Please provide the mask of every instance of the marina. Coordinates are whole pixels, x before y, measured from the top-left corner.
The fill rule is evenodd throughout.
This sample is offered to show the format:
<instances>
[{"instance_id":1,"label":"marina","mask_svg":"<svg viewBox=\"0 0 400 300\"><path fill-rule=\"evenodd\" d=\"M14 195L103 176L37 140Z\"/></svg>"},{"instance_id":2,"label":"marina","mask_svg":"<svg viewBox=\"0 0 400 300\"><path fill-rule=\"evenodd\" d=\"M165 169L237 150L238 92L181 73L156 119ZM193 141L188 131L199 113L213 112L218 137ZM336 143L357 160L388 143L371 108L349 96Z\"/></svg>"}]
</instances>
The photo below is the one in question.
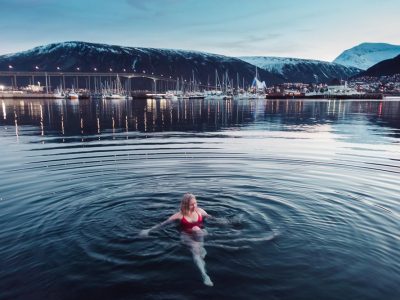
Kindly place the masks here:
<instances>
[{"instance_id":1,"label":"marina","mask_svg":"<svg viewBox=\"0 0 400 300\"><path fill-rule=\"evenodd\" d=\"M347 82L342 85L325 85L321 91L283 90L283 92L277 92L259 81L256 69L256 75L251 86L246 90L240 87L234 88L233 82L228 85L226 80L224 84L218 82L218 74L215 75L216 81L215 86L196 84L196 80L187 82L179 79L166 78L162 75L148 75L141 73L117 73L75 72L0 72L0 78L9 78L11 85L6 90L4 85L0 85L0 98L7 99L57 99L61 98L74 99L102 98L107 99L165 98L217 99L228 99L232 98L243 99L366 99L384 99L384 93L360 92L347 86ZM134 78L149 79L152 83L152 90L136 90L132 89ZM40 85L40 81L37 81L38 85L30 85L26 88L18 89L18 82L28 78L30 83L34 83L38 80L44 79L45 85ZM76 86L73 85L68 89L66 83L72 79ZM51 83L59 81L60 84L55 90ZM79 78L85 79L84 86L79 85ZM175 90L169 89L175 86Z\"/></svg>"}]
</instances>

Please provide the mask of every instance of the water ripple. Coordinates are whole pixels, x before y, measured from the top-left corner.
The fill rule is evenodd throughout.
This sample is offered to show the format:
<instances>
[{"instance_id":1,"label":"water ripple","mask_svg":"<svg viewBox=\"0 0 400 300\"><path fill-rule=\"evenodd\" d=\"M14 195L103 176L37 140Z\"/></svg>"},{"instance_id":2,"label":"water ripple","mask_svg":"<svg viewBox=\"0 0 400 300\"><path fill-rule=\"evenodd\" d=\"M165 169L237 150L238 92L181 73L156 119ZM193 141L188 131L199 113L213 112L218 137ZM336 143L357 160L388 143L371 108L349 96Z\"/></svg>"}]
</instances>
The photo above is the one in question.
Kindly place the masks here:
<instances>
[{"instance_id":1,"label":"water ripple","mask_svg":"<svg viewBox=\"0 0 400 300\"><path fill-rule=\"evenodd\" d=\"M359 117L338 124L335 119L315 125L315 118L306 124L299 123L296 116L289 115L284 125L272 120L268 111L261 110L262 119L247 126L239 124L219 132L201 132L107 133L103 135L35 136L35 128L25 127L17 141L7 129L0 134L3 144L0 159L0 210L3 216L0 220L1 288L19 286L6 294L7 298L23 298L45 287L58 298L63 298L58 291L65 291L72 298L102 298L104 293L117 288L126 299L131 296L161 298L171 295L175 298L187 298L188 292L181 286L192 286L195 297L236 298L265 296L282 299L308 299L311 291L316 298L392 299L399 282L400 212L398 201L399 189L400 157L398 144L387 138L388 131L370 131ZM215 284L215 289L205 290L188 248L181 241L179 224L171 224L151 233L149 237L140 237L139 232L163 221L179 209L179 202L184 192L193 192L197 197L199 205L215 218L206 220L205 227L208 233L204 239L207 269ZM354 125L368 133L365 140L360 141L353 131Z\"/></svg>"}]
</instances>

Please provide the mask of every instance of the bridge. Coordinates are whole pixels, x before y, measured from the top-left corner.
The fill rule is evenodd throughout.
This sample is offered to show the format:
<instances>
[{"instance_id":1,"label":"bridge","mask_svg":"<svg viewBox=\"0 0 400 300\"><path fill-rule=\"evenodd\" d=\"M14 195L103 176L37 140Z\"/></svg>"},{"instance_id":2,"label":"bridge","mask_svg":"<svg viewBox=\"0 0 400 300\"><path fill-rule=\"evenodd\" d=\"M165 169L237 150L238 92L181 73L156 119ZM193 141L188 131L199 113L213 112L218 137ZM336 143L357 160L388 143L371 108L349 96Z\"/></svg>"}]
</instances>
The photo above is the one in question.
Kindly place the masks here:
<instances>
[{"instance_id":1,"label":"bridge","mask_svg":"<svg viewBox=\"0 0 400 300\"><path fill-rule=\"evenodd\" d=\"M0 71L0 77L30 77L34 76L34 77L38 76L45 77L63 77L61 76L70 77L118 77L116 76L127 78L132 78L136 77L147 78L154 80L163 80L172 81L176 82L177 81L170 76L164 76L163 74L157 75L144 72L141 73L137 72L130 72L132 73L123 72L64 72L56 71L58 72L35 71Z\"/></svg>"},{"instance_id":2,"label":"bridge","mask_svg":"<svg viewBox=\"0 0 400 300\"><path fill-rule=\"evenodd\" d=\"M49 88L51 88L51 78L59 78L61 84L64 89L66 88L66 78L72 78L75 83L75 88L78 89L83 86L79 86L80 81L79 78L85 78L85 89L91 90L91 86L101 83L103 79L108 80L110 83L118 78L124 78L127 83L127 90L131 91L131 79L136 78L145 78L153 81L153 91L157 91L157 81L161 81L166 82L165 86L171 85L168 87L173 89L177 81L170 76L165 76L162 74L146 73L145 71L141 72L96 72L98 71L90 72L79 72L81 71L69 72L56 71L51 72L36 70L38 71L0 71L0 78L6 78L10 81L12 88L18 88L18 79L25 78L29 78L33 86L36 83L35 78L44 78L44 87L46 88L46 92L49 92Z\"/></svg>"}]
</instances>

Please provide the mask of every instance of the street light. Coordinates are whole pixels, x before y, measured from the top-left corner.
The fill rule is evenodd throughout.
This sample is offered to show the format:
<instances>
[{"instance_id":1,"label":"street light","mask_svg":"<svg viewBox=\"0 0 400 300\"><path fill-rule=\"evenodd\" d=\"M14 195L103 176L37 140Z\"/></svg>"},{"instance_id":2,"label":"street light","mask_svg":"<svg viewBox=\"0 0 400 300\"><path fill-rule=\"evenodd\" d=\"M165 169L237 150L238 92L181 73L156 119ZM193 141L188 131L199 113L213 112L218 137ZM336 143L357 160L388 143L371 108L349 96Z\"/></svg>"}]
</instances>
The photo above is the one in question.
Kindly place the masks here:
<instances>
[{"instance_id":1,"label":"street light","mask_svg":"<svg viewBox=\"0 0 400 300\"><path fill-rule=\"evenodd\" d=\"M109 68L110 72L114 71L112 69L112 68Z\"/></svg>"},{"instance_id":2,"label":"street light","mask_svg":"<svg viewBox=\"0 0 400 300\"><path fill-rule=\"evenodd\" d=\"M39 70L39 67L37 66L34 67L36 68L34 69Z\"/></svg>"},{"instance_id":3,"label":"street light","mask_svg":"<svg viewBox=\"0 0 400 300\"><path fill-rule=\"evenodd\" d=\"M57 66L57 70L60 70L60 67Z\"/></svg>"},{"instance_id":4,"label":"street light","mask_svg":"<svg viewBox=\"0 0 400 300\"><path fill-rule=\"evenodd\" d=\"M95 66L94 71L97 71L97 68Z\"/></svg>"},{"instance_id":5,"label":"street light","mask_svg":"<svg viewBox=\"0 0 400 300\"><path fill-rule=\"evenodd\" d=\"M9 69L13 69L13 66L11 65L8 66Z\"/></svg>"},{"instance_id":6,"label":"street light","mask_svg":"<svg viewBox=\"0 0 400 300\"><path fill-rule=\"evenodd\" d=\"M79 71L80 71L80 67L77 67L76 70Z\"/></svg>"}]
</instances>

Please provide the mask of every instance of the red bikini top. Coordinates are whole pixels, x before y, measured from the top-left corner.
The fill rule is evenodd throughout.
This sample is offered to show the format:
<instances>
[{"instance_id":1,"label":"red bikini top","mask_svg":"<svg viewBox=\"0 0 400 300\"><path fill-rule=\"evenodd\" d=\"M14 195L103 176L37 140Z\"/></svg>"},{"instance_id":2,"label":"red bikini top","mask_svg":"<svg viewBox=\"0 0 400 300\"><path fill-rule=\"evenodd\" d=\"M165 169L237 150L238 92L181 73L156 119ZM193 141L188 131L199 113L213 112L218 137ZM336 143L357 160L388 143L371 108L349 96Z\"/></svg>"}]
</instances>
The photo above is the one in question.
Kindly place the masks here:
<instances>
[{"instance_id":1,"label":"red bikini top","mask_svg":"<svg viewBox=\"0 0 400 300\"><path fill-rule=\"evenodd\" d=\"M181 226L185 228L183 229L191 229L196 226L202 226L203 220L201 214L196 211L198 217L197 221L193 222L189 222L185 217L185 216L182 217L181 222Z\"/></svg>"}]
</instances>

